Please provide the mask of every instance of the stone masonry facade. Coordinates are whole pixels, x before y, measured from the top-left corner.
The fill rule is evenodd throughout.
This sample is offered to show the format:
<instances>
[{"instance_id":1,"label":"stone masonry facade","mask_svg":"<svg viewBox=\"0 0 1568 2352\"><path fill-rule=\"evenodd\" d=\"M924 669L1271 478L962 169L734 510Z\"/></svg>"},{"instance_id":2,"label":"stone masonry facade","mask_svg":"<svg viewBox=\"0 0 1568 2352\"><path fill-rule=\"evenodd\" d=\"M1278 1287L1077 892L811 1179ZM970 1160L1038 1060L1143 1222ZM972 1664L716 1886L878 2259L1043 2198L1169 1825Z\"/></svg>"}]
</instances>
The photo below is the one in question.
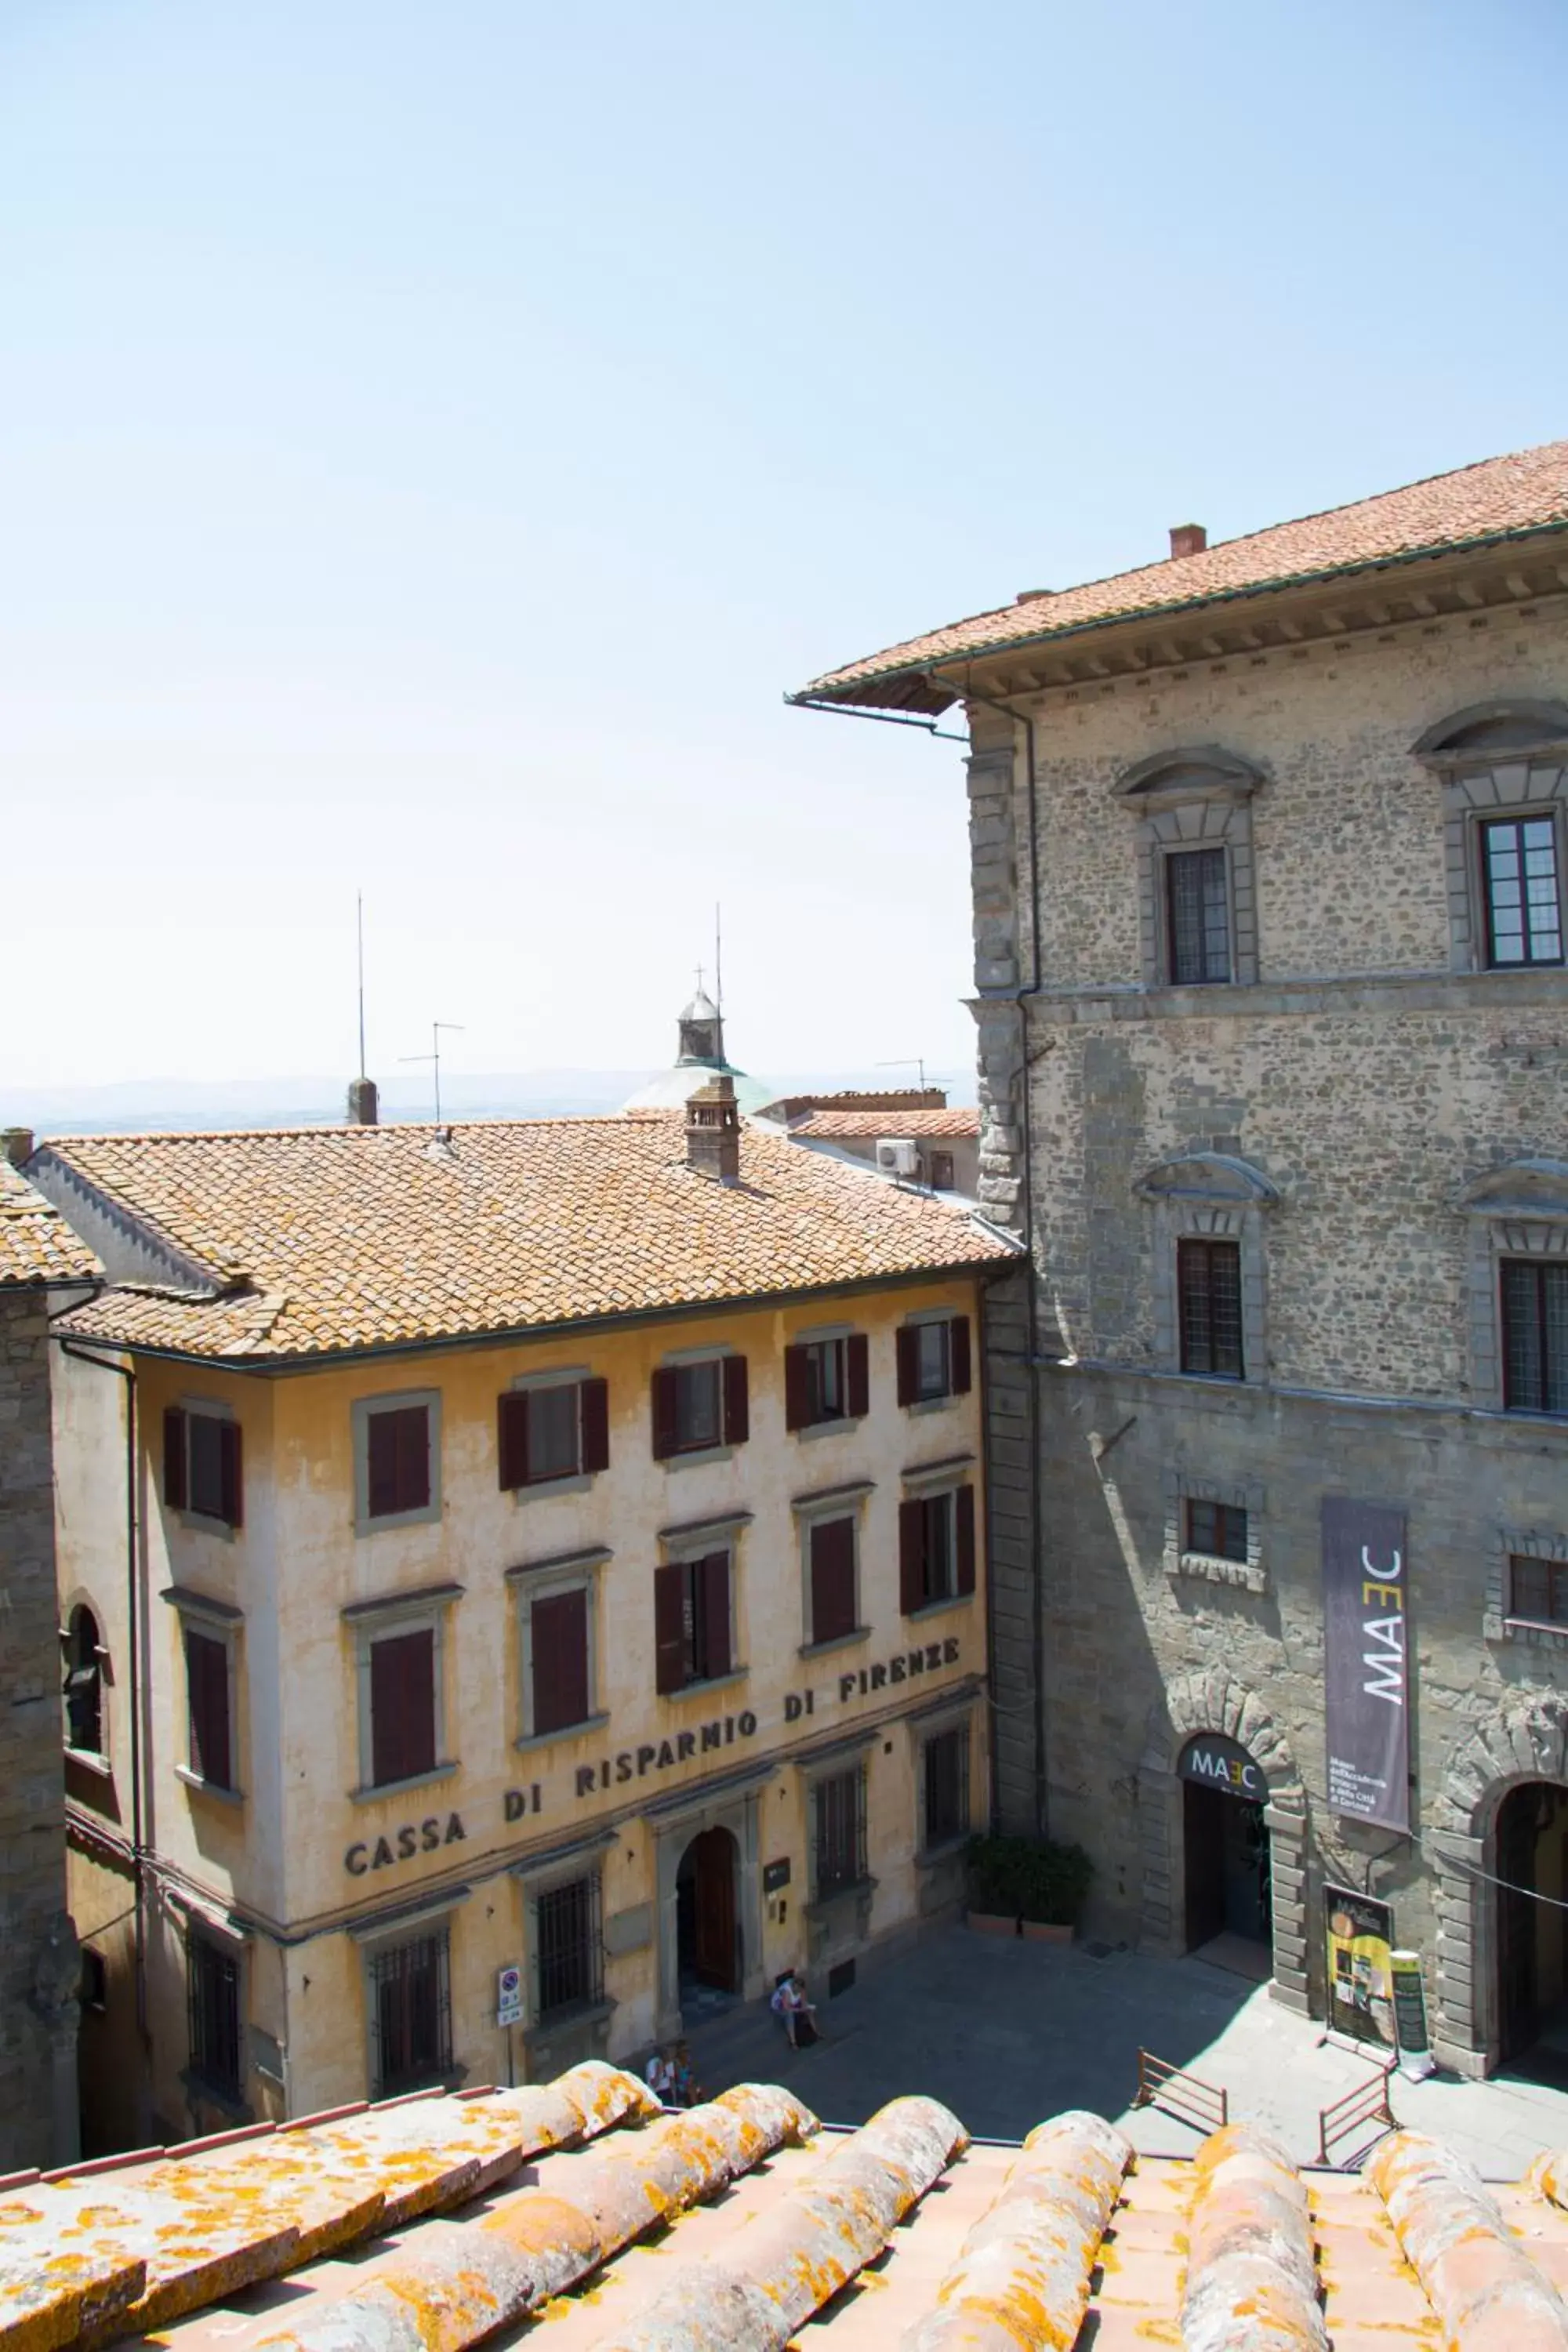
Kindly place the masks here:
<instances>
[{"instance_id":1,"label":"stone masonry facade","mask_svg":"<svg viewBox=\"0 0 1568 2352\"><path fill-rule=\"evenodd\" d=\"M995 663L968 705L983 1196L998 1223L1033 1227L1033 1320L1024 1276L988 1347L998 1805L1005 1818L1084 1842L1098 1865L1090 1930L1166 1951L1184 1948L1180 1748L1194 1732L1224 1731L1247 1746L1268 1782L1277 1994L1322 2013L1324 1881L1370 1891L1394 1906L1396 1938L1424 1953L1439 2050L1471 2073L1495 2063L1500 2036L1489 1872L1502 1794L1562 1755L1568 1717L1568 1638L1509 1625L1502 1587L1510 1554L1568 1561L1568 1423L1502 1409L1493 1317L1500 1252L1568 1252L1568 982L1562 969L1478 970L1468 824L1491 808L1559 811L1568 795L1568 598L1517 595L1500 612L1465 592L1390 626L1388 601L1321 634L1209 637L1210 658L1146 660L1131 674L1037 688ZM1330 1811L1325 1783L1320 1506L1328 1493L1389 1503L1408 1515L1415 1835L1367 1830ZM1166 986L1158 969L1164 848L1226 843L1234 980L1227 985ZM1240 1242L1246 1377L1217 1381L1178 1370L1173 1294L1176 1242L1208 1231ZM1185 1498L1234 1503L1248 1513L1246 1562L1205 1562L1181 1549ZM1033 1622L1025 1567L1036 1523L1041 1593Z\"/></svg>"},{"instance_id":2,"label":"stone masonry facade","mask_svg":"<svg viewBox=\"0 0 1568 2352\"><path fill-rule=\"evenodd\" d=\"M67 2161L76 2153L77 1946L67 1912L58 1614L56 1588L47 1289L40 1286L0 1286L0 2172Z\"/></svg>"}]
</instances>

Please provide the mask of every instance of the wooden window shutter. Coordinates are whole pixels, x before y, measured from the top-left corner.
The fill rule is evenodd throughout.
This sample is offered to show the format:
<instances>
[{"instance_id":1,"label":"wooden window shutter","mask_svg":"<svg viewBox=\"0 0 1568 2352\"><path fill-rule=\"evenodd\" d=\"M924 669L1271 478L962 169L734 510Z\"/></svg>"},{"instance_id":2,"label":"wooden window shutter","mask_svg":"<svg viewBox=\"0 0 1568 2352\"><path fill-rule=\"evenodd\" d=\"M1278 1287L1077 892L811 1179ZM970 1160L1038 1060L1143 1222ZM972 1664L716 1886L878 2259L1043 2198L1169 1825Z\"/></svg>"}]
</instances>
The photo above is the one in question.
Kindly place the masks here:
<instances>
[{"instance_id":1,"label":"wooden window shutter","mask_svg":"<svg viewBox=\"0 0 1568 2352\"><path fill-rule=\"evenodd\" d=\"M850 1335L846 1343L847 1412L850 1418L858 1419L867 1416L869 1407L868 1363L868 1339L865 1334Z\"/></svg>"},{"instance_id":2,"label":"wooden window shutter","mask_svg":"<svg viewBox=\"0 0 1568 2352\"><path fill-rule=\"evenodd\" d=\"M426 1407L405 1408L393 1416L397 1425L399 1509L417 1509L428 1507L431 1493L429 1415Z\"/></svg>"},{"instance_id":3,"label":"wooden window shutter","mask_svg":"<svg viewBox=\"0 0 1568 2352\"><path fill-rule=\"evenodd\" d=\"M499 1486L504 1491L514 1491L528 1484L528 1399L526 1391L510 1391L500 1395L498 1406Z\"/></svg>"},{"instance_id":4,"label":"wooden window shutter","mask_svg":"<svg viewBox=\"0 0 1568 2352\"><path fill-rule=\"evenodd\" d=\"M542 1734L582 1723L589 1714L587 1591L580 1589L540 1597L531 1603L532 1722L535 1734Z\"/></svg>"},{"instance_id":5,"label":"wooden window shutter","mask_svg":"<svg viewBox=\"0 0 1568 2352\"><path fill-rule=\"evenodd\" d=\"M395 1423L399 1416L385 1412L370 1413L366 1422L367 1473L367 1509L370 1517L388 1516L400 1508L397 1486L398 1453Z\"/></svg>"},{"instance_id":6,"label":"wooden window shutter","mask_svg":"<svg viewBox=\"0 0 1568 2352\"><path fill-rule=\"evenodd\" d=\"M856 1631L855 1593L855 1522L848 1517L815 1523L811 1531L811 1639L815 1643L837 1639Z\"/></svg>"},{"instance_id":7,"label":"wooden window shutter","mask_svg":"<svg viewBox=\"0 0 1568 2352\"><path fill-rule=\"evenodd\" d=\"M232 1788L229 1702L228 1655L226 1643L188 1627L184 1635L190 1735L190 1769L213 1785L225 1789Z\"/></svg>"},{"instance_id":8,"label":"wooden window shutter","mask_svg":"<svg viewBox=\"0 0 1568 2352\"><path fill-rule=\"evenodd\" d=\"M410 1778L436 1768L435 1637L430 1628L374 1641L371 1650L373 1780L376 1785Z\"/></svg>"},{"instance_id":9,"label":"wooden window shutter","mask_svg":"<svg viewBox=\"0 0 1568 2352\"><path fill-rule=\"evenodd\" d=\"M605 1378L590 1378L581 1384L581 1421L582 1470L586 1475L607 1469L609 1464L607 1381Z\"/></svg>"},{"instance_id":10,"label":"wooden window shutter","mask_svg":"<svg viewBox=\"0 0 1568 2352\"><path fill-rule=\"evenodd\" d=\"M795 1431L810 1424L810 1386L808 1373L808 1349L805 1346L793 1345L784 1349L785 1426L787 1431Z\"/></svg>"},{"instance_id":11,"label":"wooden window shutter","mask_svg":"<svg viewBox=\"0 0 1568 2352\"><path fill-rule=\"evenodd\" d=\"M925 1506L919 1497L900 1502L900 1604L901 1612L907 1616L922 1606L925 1599Z\"/></svg>"},{"instance_id":12,"label":"wooden window shutter","mask_svg":"<svg viewBox=\"0 0 1568 2352\"><path fill-rule=\"evenodd\" d=\"M722 1359L723 1408L723 1442L727 1446L745 1443L749 1436L749 1394L747 1360L744 1356L731 1355Z\"/></svg>"},{"instance_id":13,"label":"wooden window shutter","mask_svg":"<svg viewBox=\"0 0 1568 2352\"><path fill-rule=\"evenodd\" d=\"M705 1664L710 1677L730 1673L733 1664L731 1598L731 1557L726 1550L706 1556L700 1565L700 1604L703 1617Z\"/></svg>"},{"instance_id":14,"label":"wooden window shutter","mask_svg":"<svg viewBox=\"0 0 1568 2352\"><path fill-rule=\"evenodd\" d=\"M223 1518L231 1528L239 1529L243 1524L242 1436L239 1423L226 1421L220 1423L220 1473Z\"/></svg>"},{"instance_id":15,"label":"wooden window shutter","mask_svg":"<svg viewBox=\"0 0 1568 2352\"><path fill-rule=\"evenodd\" d=\"M910 1325L902 1325L897 1331L897 1396L900 1406L910 1405L919 1400L919 1361L917 1328Z\"/></svg>"},{"instance_id":16,"label":"wooden window shutter","mask_svg":"<svg viewBox=\"0 0 1568 2352\"><path fill-rule=\"evenodd\" d=\"M955 1395L967 1393L971 1387L971 1328L968 1317L954 1317L950 1324L950 1363L951 1392Z\"/></svg>"},{"instance_id":17,"label":"wooden window shutter","mask_svg":"<svg viewBox=\"0 0 1568 2352\"><path fill-rule=\"evenodd\" d=\"M672 1367L658 1368L652 1375L652 1432L653 1452L657 1459L667 1459L679 1452L678 1403L679 1385L677 1370Z\"/></svg>"},{"instance_id":18,"label":"wooden window shutter","mask_svg":"<svg viewBox=\"0 0 1568 2352\"><path fill-rule=\"evenodd\" d=\"M973 1486L966 1485L957 1489L953 1499L956 1528L956 1592L961 1595L973 1593L975 1590L976 1573L974 1492Z\"/></svg>"},{"instance_id":19,"label":"wooden window shutter","mask_svg":"<svg viewBox=\"0 0 1568 2352\"><path fill-rule=\"evenodd\" d=\"M684 1570L679 1564L657 1568L654 1578L656 1654L656 1690L662 1695L682 1689L687 1680L684 1616Z\"/></svg>"},{"instance_id":20,"label":"wooden window shutter","mask_svg":"<svg viewBox=\"0 0 1568 2352\"><path fill-rule=\"evenodd\" d=\"M187 1503L186 1440L186 1416L181 1409L170 1406L163 1414L163 1485L165 1504L173 1509L184 1509Z\"/></svg>"}]
</instances>

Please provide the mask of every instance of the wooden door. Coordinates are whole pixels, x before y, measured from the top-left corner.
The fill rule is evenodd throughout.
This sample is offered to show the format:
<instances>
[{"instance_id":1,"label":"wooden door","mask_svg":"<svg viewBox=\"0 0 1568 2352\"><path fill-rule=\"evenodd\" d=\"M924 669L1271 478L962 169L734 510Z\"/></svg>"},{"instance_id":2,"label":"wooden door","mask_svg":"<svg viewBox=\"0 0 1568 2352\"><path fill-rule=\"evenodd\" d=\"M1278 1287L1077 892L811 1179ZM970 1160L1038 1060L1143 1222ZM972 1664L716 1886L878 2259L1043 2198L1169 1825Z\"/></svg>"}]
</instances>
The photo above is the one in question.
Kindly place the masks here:
<instances>
[{"instance_id":1,"label":"wooden door","mask_svg":"<svg viewBox=\"0 0 1568 2352\"><path fill-rule=\"evenodd\" d=\"M1191 1781L1184 1783L1186 1935L1187 1948L1194 1949L1222 1933L1226 1927L1226 1813L1237 1801Z\"/></svg>"},{"instance_id":2,"label":"wooden door","mask_svg":"<svg viewBox=\"0 0 1568 2352\"><path fill-rule=\"evenodd\" d=\"M729 1992L738 1990L736 1958L736 1927L735 1843L730 1832L721 1827L703 1832L694 1843L696 1892L694 1970L699 1981Z\"/></svg>"}]
</instances>

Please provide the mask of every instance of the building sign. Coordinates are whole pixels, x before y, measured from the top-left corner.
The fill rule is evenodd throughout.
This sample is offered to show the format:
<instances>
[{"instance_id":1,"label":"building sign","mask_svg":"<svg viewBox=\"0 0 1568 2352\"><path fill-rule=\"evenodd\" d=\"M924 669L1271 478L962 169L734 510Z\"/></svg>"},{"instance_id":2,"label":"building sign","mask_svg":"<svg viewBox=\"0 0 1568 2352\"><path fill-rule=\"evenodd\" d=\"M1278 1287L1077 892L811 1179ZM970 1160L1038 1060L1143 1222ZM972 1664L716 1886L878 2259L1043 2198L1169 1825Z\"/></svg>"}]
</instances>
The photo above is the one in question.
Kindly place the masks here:
<instances>
[{"instance_id":1,"label":"building sign","mask_svg":"<svg viewBox=\"0 0 1568 2352\"><path fill-rule=\"evenodd\" d=\"M1409 1832L1408 1578L1405 1514L1397 1508L1325 1496L1321 1514L1325 1640L1325 1701L1329 1800L1331 1810L1343 1816Z\"/></svg>"},{"instance_id":2,"label":"building sign","mask_svg":"<svg viewBox=\"0 0 1568 2352\"><path fill-rule=\"evenodd\" d=\"M438 1817L429 1817L418 1824L405 1824L392 1833L351 1845L344 1854L343 1866L349 1874L357 1876L457 1842L465 1840L467 1835L460 1816L453 1811L443 1823Z\"/></svg>"},{"instance_id":3,"label":"building sign","mask_svg":"<svg viewBox=\"0 0 1568 2352\"><path fill-rule=\"evenodd\" d=\"M500 1969L497 1979L497 2026L506 2027L521 2023L522 2017L522 1995L521 1969L514 1964Z\"/></svg>"},{"instance_id":4,"label":"building sign","mask_svg":"<svg viewBox=\"0 0 1568 2352\"><path fill-rule=\"evenodd\" d=\"M1242 1800L1261 1803L1267 1800L1267 1786L1260 1768L1244 1748L1220 1734L1203 1734L1190 1741L1183 1753L1179 1768L1181 1779L1211 1787Z\"/></svg>"},{"instance_id":5,"label":"building sign","mask_svg":"<svg viewBox=\"0 0 1568 2352\"><path fill-rule=\"evenodd\" d=\"M1393 1979L1391 1968L1392 1915L1389 1906L1367 1895L1326 1884L1324 1891L1328 1980L1331 2025L1359 2037L1391 2044L1394 2038Z\"/></svg>"},{"instance_id":6,"label":"building sign","mask_svg":"<svg viewBox=\"0 0 1568 2352\"><path fill-rule=\"evenodd\" d=\"M791 1861L786 1857L764 1864L763 1874L763 1885L764 1894L771 1895L780 1892L791 1883Z\"/></svg>"},{"instance_id":7,"label":"building sign","mask_svg":"<svg viewBox=\"0 0 1568 2352\"><path fill-rule=\"evenodd\" d=\"M594 1764L577 1767L574 1776L574 1793L579 1799L683 1762L756 1736L759 1718L749 1709L657 1741L649 1741Z\"/></svg>"}]
</instances>

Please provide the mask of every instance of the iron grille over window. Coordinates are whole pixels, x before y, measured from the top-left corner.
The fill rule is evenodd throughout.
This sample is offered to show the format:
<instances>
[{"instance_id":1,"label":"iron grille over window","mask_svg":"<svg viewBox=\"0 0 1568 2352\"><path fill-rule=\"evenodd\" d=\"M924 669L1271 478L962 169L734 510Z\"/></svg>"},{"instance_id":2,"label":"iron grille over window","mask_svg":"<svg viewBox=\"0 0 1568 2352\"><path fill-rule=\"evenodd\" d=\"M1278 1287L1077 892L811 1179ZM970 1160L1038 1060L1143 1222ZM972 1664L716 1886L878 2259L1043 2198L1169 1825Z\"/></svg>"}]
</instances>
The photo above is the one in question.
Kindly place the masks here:
<instances>
[{"instance_id":1,"label":"iron grille over window","mask_svg":"<svg viewBox=\"0 0 1568 2352\"><path fill-rule=\"evenodd\" d=\"M1231 979L1231 966L1225 851L1219 847L1172 853L1165 859L1168 904L1171 982L1174 984L1226 982Z\"/></svg>"},{"instance_id":2,"label":"iron grille over window","mask_svg":"<svg viewBox=\"0 0 1568 2352\"><path fill-rule=\"evenodd\" d=\"M813 1790L816 1893L821 1897L857 1885L866 1877L866 1785L864 1770L858 1769L818 1780Z\"/></svg>"},{"instance_id":3,"label":"iron grille over window","mask_svg":"<svg viewBox=\"0 0 1568 2352\"><path fill-rule=\"evenodd\" d=\"M969 1729L965 1724L928 1738L923 1750L924 1777L925 1843L929 1848L967 1834L970 1823L969 1764Z\"/></svg>"},{"instance_id":4,"label":"iron grille over window","mask_svg":"<svg viewBox=\"0 0 1568 2352\"><path fill-rule=\"evenodd\" d=\"M1510 1560L1509 1617L1542 1624L1568 1624L1568 1564L1527 1556L1512 1555Z\"/></svg>"},{"instance_id":5,"label":"iron grille over window","mask_svg":"<svg viewBox=\"0 0 1568 2352\"><path fill-rule=\"evenodd\" d=\"M444 1929L374 1953L370 1962L374 2095L379 2099L443 2081L452 2071L449 1979L449 1937Z\"/></svg>"},{"instance_id":6,"label":"iron grille over window","mask_svg":"<svg viewBox=\"0 0 1568 2352\"><path fill-rule=\"evenodd\" d=\"M1504 1367L1504 1403L1509 1410L1568 1414L1568 1265L1505 1258L1501 1265L1501 1300Z\"/></svg>"},{"instance_id":7,"label":"iron grille over window","mask_svg":"<svg viewBox=\"0 0 1568 2352\"><path fill-rule=\"evenodd\" d=\"M603 1998L603 1950L601 1930L601 1885L596 1872L543 1891L535 1902L539 2018L542 2019L566 2010L599 2003Z\"/></svg>"},{"instance_id":8,"label":"iron grille over window","mask_svg":"<svg viewBox=\"0 0 1568 2352\"><path fill-rule=\"evenodd\" d=\"M1239 1244L1226 1241L1184 1240L1178 1244L1178 1281L1182 1370L1240 1380L1243 1374Z\"/></svg>"},{"instance_id":9,"label":"iron grille over window","mask_svg":"<svg viewBox=\"0 0 1568 2352\"><path fill-rule=\"evenodd\" d=\"M237 2104L243 2099L240 2007L240 1966L237 1957L194 1933L187 1946L187 1983L189 2022L189 2062L191 2074L225 2098Z\"/></svg>"},{"instance_id":10,"label":"iron grille over window","mask_svg":"<svg viewBox=\"0 0 1568 2352\"><path fill-rule=\"evenodd\" d=\"M1248 1516L1245 1509L1216 1502L1194 1498L1186 1502L1186 1549L1207 1557L1245 1564L1248 1558Z\"/></svg>"},{"instance_id":11,"label":"iron grille over window","mask_svg":"<svg viewBox=\"0 0 1568 2352\"><path fill-rule=\"evenodd\" d=\"M1555 821L1548 817L1489 822L1482 827L1483 877L1487 916L1489 964L1496 968L1563 963L1563 928Z\"/></svg>"}]
</instances>

